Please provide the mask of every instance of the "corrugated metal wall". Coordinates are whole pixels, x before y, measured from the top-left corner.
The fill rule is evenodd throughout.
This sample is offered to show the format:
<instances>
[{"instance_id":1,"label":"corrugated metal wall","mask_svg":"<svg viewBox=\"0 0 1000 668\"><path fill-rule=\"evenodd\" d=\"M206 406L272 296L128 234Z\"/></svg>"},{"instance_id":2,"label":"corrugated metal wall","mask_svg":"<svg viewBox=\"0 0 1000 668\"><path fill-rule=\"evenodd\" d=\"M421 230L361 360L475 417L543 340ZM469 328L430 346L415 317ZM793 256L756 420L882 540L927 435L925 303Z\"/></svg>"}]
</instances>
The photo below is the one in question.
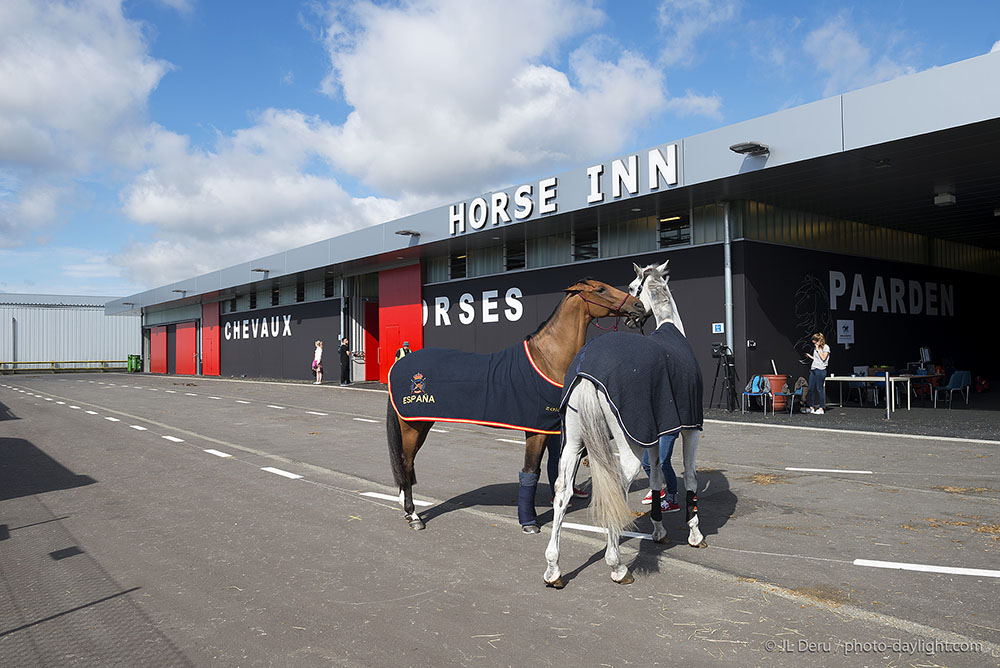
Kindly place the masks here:
<instances>
[{"instance_id":1,"label":"corrugated metal wall","mask_svg":"<svg viewBox=\"0 0 1000 668\"><path fill-rule=\"evenodd\" d=\"M142 354L141 321L139 316L122 315L106 316L103 307L14 305L0 304L0 362L15 361L82 361L97 360L118 361L127 359L128 354Z\"/></svg>"}]
</instances>

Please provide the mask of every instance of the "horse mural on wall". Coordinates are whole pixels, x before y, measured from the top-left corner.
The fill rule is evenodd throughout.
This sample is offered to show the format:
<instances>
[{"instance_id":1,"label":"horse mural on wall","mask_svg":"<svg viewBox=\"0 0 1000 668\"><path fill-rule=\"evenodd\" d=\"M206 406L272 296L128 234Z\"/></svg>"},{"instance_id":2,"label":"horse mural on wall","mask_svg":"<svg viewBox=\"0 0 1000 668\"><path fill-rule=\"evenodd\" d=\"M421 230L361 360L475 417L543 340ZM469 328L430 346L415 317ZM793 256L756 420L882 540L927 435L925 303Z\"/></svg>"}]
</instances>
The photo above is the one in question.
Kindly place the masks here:
<instances>
[{"instance_id":1,"label":"horse mural on wall","mask_svg":"<svg viewBox=\"0 0 1000 668\"><path fill-rule=\"evenodd\" d=\"M574 356L585 343L588 326L598 317L625 316L631 324L647 311L636 297L603 282L584 278L565 289L563 298L549 318L520 343L498 353L480 354L437 348L420 349L398 360L390 369L387 414L387 438L394 480L400 491L400 501L410 527L418 530L426 527L413 506L412 487L416 482L414 460L435 421L471 423L526 432L524 464L519 476L518 517L524 533L539 533L534 500L546 438L559 433L560 420L559 409L563 379Z\"/></svg>"}]
</instances>

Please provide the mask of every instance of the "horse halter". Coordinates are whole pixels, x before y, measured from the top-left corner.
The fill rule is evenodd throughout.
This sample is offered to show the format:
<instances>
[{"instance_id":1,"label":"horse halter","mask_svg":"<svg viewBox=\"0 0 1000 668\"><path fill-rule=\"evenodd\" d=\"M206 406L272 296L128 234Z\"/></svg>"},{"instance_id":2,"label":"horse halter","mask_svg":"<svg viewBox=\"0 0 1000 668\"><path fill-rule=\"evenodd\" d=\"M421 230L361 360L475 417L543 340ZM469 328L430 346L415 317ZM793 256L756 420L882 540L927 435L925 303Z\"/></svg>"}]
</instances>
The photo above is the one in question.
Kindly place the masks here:
<instances>
[{"instance_id":1,"label":"horse halter","mask_svg":"<svg viewBox=\"0 0 1000 668\"><path fill-rule=\"evenodd\" d=\"M590 304L601 305L596 302L591 301L584 297L582 292L575 292L576 296L580 297L587 305L587 314L592 320L595 327L602 330L608 331L608 330L617 332L621 317L621 309L625 304L630 296L627 292L619 305L613 309L619 314L616 317L615 324L611 327L602 327L598 322L598 318L594 317L590 310Z\"/></svg>"}]
</instances>

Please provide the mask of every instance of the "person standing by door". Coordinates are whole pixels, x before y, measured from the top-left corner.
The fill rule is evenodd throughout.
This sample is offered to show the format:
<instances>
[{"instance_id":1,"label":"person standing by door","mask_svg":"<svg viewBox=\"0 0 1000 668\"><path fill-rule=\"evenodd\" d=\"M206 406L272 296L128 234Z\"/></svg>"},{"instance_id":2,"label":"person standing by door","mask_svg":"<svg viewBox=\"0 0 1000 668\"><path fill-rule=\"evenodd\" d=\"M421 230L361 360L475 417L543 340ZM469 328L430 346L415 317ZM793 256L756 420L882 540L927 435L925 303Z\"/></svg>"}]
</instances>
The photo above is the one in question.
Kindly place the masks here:
<instances>
[{"instance_id":1,"label":"person standing by door","mask_svg":"<svg viewBox=\"0 0 1000 668\"><path fill-rule=\"evenodd\" d=\"M410 349L408 341L404 341L402 347L397 350L395 356L394 361L398 361L404 357L412 352Z\"/></svg>"},{"instance_id":2,"label":"person standing by door","mask_svg":"<svg viewBox=\"0 0 1000 668\"><path fill-rule=\"evenodd\" d=\"M350 374L350 361L351 363L350 354L351 354L348 337L343 337L341 346L339 348L341 371L341 378L340 385L345 386L350 385L351 381Z\"/></svg>"},{"instance_id":3,"label":"person standing by door","mask_svg":"<svg viewBox=\"0 0 1000 668\"><path fill-rule=\"evenodd\" d=\"M323 343L320 339L315 342L315 348L313 364L312 364L316 379L314 384L322 384L323 369L322 365Z\"/></svg>"}]
</instances>

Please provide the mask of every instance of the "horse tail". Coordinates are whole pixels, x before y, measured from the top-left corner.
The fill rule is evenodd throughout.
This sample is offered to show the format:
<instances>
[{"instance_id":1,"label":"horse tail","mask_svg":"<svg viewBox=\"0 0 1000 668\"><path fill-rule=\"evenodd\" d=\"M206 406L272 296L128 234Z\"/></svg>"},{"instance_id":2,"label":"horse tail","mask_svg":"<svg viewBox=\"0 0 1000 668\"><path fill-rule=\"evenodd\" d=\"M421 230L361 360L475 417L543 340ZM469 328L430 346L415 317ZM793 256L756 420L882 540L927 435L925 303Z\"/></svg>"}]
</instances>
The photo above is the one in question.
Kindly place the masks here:
<instances>
[{"instance_id":1,"label":"horse tail","mask_svg":"<svg viewBox=\"0 0 1000 668\"><path fill-rule=\"evenodd\" d=\"M592 382L581 380L573 393L580 397L579 405L582 439L588 453L592 483L591 517L597 524L606 528L612 541L617 541L625 528L633 524L634 519L626 499L618 449L621 444L611 440L611 432L601 402L605 400Z\"/></svg>"},{"instance_id":2,"label":"horse tail","mask_svg":"<svg viewBox=\"0 0 1000 668\"><path fill-rule=\"evenodd\" d=\"M387 402L386 428L390 462L395 483L401 491L407 483L403 467L403 458L402 435L398 416L390 398ZM410 484L415 483L415 476L411 476Z\"/></svg>"}]
</instances>

